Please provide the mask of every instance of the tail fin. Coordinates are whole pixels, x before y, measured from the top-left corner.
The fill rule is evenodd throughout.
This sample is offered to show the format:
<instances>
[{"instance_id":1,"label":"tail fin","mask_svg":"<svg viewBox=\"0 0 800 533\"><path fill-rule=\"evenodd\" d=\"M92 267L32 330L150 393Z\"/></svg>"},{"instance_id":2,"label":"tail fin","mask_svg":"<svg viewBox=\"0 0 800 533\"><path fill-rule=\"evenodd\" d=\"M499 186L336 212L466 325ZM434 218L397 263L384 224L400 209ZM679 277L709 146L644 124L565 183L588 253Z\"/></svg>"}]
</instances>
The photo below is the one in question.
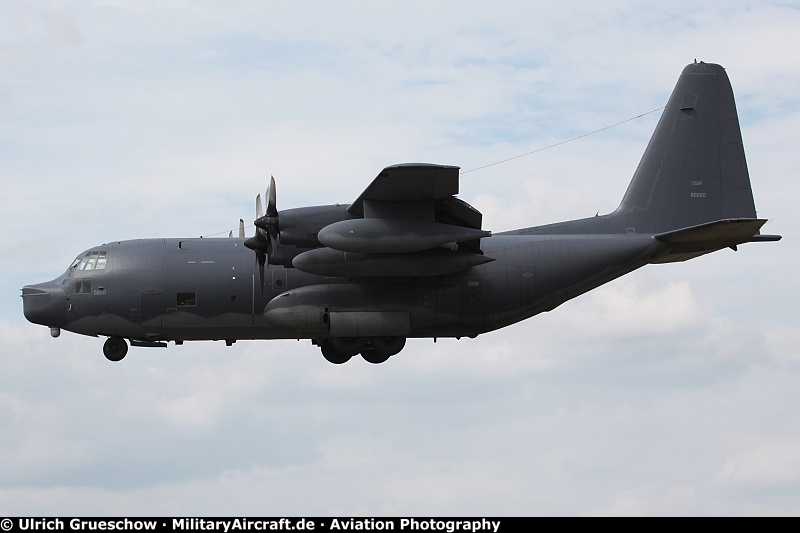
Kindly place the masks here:
<instances>
[{"instance_id":1,"label":"tail fin","mask_svg":"<svg viewBox=\"0 0 800 533\"><path fill-rule=\"evenodd\" d=\"M622 219L627 227L638 233L662 233L725 219L756 219L756 213L732 88L725 70L717 64L695 63L687 66L680 77L622 201L614 216Z\"/></svg>"}]
</instances>

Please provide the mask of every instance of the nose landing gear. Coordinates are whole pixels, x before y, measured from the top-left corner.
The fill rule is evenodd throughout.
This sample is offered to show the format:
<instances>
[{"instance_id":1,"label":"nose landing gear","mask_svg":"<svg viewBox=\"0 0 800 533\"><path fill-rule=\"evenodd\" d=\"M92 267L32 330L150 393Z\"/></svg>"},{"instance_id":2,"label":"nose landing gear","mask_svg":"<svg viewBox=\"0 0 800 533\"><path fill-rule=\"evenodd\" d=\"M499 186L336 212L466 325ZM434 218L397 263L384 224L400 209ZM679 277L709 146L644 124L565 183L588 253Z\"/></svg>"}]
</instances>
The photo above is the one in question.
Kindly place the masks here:
<instances>
[{"instance_id":1,"label":"nose landing gear","mask_svg":"<svg viewBox=\"0 0 800 533\"><path fill-rule=\"evenodd\" d=\"M126 355L128 351L128 346L125 340L121 337L109 337L105 342L103 348L103 352L106 358L110 361L117 362L122 360Z\"/></svg>"}]
</instances>

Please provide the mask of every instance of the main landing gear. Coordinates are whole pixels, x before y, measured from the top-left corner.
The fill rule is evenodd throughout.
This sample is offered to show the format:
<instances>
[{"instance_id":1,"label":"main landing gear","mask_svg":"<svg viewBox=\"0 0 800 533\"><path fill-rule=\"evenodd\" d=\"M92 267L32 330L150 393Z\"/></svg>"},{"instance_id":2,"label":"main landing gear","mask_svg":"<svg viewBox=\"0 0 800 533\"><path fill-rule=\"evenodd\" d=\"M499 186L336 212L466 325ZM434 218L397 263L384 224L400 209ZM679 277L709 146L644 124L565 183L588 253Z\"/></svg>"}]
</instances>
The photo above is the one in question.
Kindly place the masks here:
<instances>
[{"instance_id":1,"label":"main landing gear","mask_svg":"<svg viewBox=\"0 0 800 533\"><path fill-rule=\"evenodd\" d=\"M360 353L363 359L372 364L378 364L384 362L401 351L405 345L406 338L398 336L390 337L372 337L368 338L358 337L347 337L323 339L314 342L320 346L324 358L332 364L342 364L347 362L355 355Z\"/></svg>"},{"instance_id":2,"label":"main landing gear","mask_svg":"<svg viewBox=\"0 0 800 533\"><path fill-rule=\"evenodd\" d=\"M121 337L109 337L105 342L103 348L103 352L106 358L110 361L115 361L113 362L121 361L126 355L128 351L128 346L125 340Z\"/></svg>"}]
</instances>

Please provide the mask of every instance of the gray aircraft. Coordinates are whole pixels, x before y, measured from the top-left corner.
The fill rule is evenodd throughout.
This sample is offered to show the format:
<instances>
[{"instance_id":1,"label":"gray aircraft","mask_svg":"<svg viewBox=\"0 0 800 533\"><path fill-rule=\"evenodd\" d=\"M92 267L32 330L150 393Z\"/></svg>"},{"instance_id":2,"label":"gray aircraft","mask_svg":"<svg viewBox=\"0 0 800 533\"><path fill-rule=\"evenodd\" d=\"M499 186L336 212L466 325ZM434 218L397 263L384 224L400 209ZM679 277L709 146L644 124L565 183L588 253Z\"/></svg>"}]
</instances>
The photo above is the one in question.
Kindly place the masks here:
<instances>
[{"instance_id":1,"label":"gray aircraft","mask_svg":"<svg viewBox=\"0 0 800 533\"><path fill-rule=\"evenodd\" d=\"M102 350L110 361L122 360L131 346L161 347L193 340L225 340L228 346L240 339L310 339L331 363L344 363L358 353L369 363L381 363L402 350L407 338L472 337L527 319L645 265L680 261L750 242L778 241L781 237L759 233L766 220L757 218L732 89L725 70L719 65L694 62L684 69L618 209L609 214L494 234L482 228L482 214L458 198L459 167L428 164L402 164L385 168L353 203L277 210L274 179L267 190L265 211L259 194L256 203L255 237L246 238L241 220L238 237L136 240L107 243L82 252L56 280L22 288L24 314L29 321L49 327L52 337L58 337L62 329L83 335L108 337Z\"/></svg>"}]
</instances>

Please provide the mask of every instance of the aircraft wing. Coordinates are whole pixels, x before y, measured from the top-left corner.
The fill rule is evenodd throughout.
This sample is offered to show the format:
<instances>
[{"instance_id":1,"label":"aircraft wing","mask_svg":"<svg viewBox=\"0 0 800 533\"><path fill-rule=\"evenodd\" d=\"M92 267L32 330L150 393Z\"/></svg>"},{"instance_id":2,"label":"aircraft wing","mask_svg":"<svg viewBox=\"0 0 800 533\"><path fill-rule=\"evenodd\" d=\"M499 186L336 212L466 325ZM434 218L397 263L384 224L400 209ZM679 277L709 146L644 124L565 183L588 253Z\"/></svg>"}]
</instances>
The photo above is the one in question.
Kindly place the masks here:
<instances>
[{"instance_id":1,"label":"aircraft wing","mask_svg":"<svg viewBox=\"0 0 800 533\"><path fill-rule=\"evenodd\" d=\"M439 200L458 194L459 167L420 163L407 163L384 168L347 210L355 216L364 216L364 201L403 202L410 202L430 200Z\"/></svg>"},{"instance_id":2,"label":"aircraft wing","mask_svg":"<svg viewBox=\"0 0 800 533\"><path fill-rule=\"evenodd\" d=\"M417 163L386 166L347 210L353 218L333 223L321 229L316 237L324 247L305 252L294 259L293 264L296 268L314 274L332 276L415 276L438 275L455 272L492 261L480 250L480 239L492 233L481 229L482 214L454 195L458 193L459 167Z\"/></svg>"}]
</instances>

